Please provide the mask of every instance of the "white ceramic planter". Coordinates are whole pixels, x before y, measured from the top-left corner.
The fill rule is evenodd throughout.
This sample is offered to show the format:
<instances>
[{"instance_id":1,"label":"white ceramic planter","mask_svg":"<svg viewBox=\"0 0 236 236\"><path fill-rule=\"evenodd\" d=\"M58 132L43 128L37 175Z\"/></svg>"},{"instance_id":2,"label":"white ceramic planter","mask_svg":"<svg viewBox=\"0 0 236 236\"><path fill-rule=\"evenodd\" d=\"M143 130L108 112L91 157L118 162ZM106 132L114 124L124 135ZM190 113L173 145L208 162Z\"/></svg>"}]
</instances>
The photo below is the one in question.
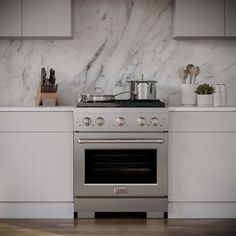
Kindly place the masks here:
<instances>
[{"instance_id":1,"label":"white ceramic planter","mask_svg":"<svg viewBox=\"0 0 236 236\"><path fill-rule=\"evenodd\" d=\"M197 98L197 105L200 106L213 106L213 94L207 95L199 95L198 93Z\"/></svg>"},{"instance_id":2,"label":"white ceramic planter","mask_svg":"<svg viewBox=\"0 0 236 236\"><path fill-rule=\"evenodd\" d=\"M196 104L196 93L195 95L196 85L194 84L182 84L180 85L181 95L181 104L184 106L192 106Z\"/></svg>"}]
</instances>

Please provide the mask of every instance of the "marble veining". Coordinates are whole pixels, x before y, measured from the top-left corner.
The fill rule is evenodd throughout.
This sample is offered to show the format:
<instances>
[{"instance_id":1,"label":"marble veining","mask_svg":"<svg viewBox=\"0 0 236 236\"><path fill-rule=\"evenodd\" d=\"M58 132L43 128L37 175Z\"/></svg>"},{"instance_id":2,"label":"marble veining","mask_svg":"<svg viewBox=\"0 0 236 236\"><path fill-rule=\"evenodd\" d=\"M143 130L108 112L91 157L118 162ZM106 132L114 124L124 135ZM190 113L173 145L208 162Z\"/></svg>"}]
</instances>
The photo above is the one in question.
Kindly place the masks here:
<instances>
[{"instance_id":1,"label":"marble veining","mask_svg":"<svg viewBox=\"0 0 236 236\"><path fill-rule=\"evenodd\" d=\"M78 94L89 91L97 87L102 87L107 94L114 94L128 90L128 79L139 79L143 73L146 79L158 80L158 97L166 100L171 105L179 105L179 92L180 80L177 73L178 67L191 63L200 66L201 72L196 83L205 82L214 84L219 83L226 83L227 88L229 105L236 105L236 40L209 39L205 40L173 40L172 35L172 0L74 0L74 36L73 40L51 39L46 40L26 39L0 40L0 106L7 106L18 105L33 106L40 77L40 69L45 66L48 71L52 66L56 71L56 76L59 87L60 104L65 105L75 105Z\"/></svg>"}]
</instances>

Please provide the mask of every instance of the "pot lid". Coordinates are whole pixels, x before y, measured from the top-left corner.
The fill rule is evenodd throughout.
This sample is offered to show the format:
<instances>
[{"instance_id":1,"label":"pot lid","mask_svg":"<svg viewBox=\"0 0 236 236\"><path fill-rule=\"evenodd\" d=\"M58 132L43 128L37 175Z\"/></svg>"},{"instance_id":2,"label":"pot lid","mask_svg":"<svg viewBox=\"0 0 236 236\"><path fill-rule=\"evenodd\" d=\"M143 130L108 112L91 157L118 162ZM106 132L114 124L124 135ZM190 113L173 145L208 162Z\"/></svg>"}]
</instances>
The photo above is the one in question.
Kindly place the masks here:
<instances>
[{"instance_id":1,"label":"pot lid","mask_svg":"<svg viewBox=\"0 0 236 236\"><path fill-rule=\"evenodd\" d=\"M148 83L153 82L154 83L158 83L158 81L152 80L130 80L126 82L131 82L144 83Z\"/></svg>"},{"instance_id":2,"label":"pot lid","mask_svg":"<svg viewBox=\"0 0 236 236\"><path fill-rule=\"evenodd\" d=\"M81 93L81 95L84 95L87 96L85 95L90 96L105 96L104 91L103 92L102 88L98 87L95 87L93 91L85 92L86 93Z\"/></svg>"}]
</instances>

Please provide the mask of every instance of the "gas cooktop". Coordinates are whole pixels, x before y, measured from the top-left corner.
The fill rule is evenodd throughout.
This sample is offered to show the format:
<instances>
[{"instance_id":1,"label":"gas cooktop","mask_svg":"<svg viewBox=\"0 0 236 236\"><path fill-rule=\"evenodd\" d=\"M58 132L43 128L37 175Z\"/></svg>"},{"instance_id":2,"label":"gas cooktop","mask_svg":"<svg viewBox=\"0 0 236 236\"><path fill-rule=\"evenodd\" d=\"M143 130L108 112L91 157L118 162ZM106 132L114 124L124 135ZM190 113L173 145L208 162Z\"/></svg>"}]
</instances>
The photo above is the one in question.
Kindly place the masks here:
<instances>
[{"instance_id":1,"label":"gas cooktop","mask_svg":"<svg viewBox=\"0 0 236 236\"><path fill-rule=\"evenodd\" d=\"M114 100L112 101L105 101L87 102L81 102L77 103L77 107L165 107L165 104L159 100Z\"/></svg>"}]
</instances>

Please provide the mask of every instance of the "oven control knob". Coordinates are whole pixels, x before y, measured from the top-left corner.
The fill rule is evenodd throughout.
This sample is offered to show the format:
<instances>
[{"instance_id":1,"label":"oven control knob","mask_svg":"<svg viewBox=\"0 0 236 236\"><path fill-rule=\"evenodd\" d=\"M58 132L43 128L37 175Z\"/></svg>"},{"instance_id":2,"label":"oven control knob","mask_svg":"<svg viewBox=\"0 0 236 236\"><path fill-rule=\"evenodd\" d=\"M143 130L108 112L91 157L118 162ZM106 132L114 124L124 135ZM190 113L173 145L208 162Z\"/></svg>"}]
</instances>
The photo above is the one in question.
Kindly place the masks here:
<instances>
[{"instance_id":1,"label":"oven control knob","mask_svg":"<svg viewBox=\"0 0 236 236\"><path fill-rule=\"evenodd\" d=\"M82 122L84 122L82 123L86 126L90 126L91 124L91 119L89 117L85 117Z\"/></svg>"},{"instance_id":2,"label":"oven control knob","mask_svg":"<svg viewBox=\"0 0 236 236\"><path fill-rule=\"evenodd\" d=\"M137 118L138 125L140 126L144 126L146 123L146 121L144 117L141 117Z\"/></svg>"},{"instance_id":3,"label":"oven control knob","mask_svg":"<svg viewBox=\"0 0 236 236\"><path fill-rule=\"evenodd\" d=\"M159 119L157 117L153 117L151 120L152 127L153 126L157 126L159 122Z\"/></svg>"},{"instance_id":4,"label":"oven control knob","mask_svg":"<svg viewBox=\"0 0 236 236\"><path fill-rule=\"evenodd\" d=\"M119 117L116 119L116 123L119 125L117 126L124 126L125 124L125 118L123 117Z\"/></svg>"},{"instance_id":5,"label":"oven control knob","mask_svg":"<svg viewBox=\"0 0 236 236\"><path fill-rule=\"evenodd\" d=\"M99 126L103 126L104 124L104 119L102 117L98 117L95 122L96 122L96 125Z\"/></svg>"}]
</instances>

